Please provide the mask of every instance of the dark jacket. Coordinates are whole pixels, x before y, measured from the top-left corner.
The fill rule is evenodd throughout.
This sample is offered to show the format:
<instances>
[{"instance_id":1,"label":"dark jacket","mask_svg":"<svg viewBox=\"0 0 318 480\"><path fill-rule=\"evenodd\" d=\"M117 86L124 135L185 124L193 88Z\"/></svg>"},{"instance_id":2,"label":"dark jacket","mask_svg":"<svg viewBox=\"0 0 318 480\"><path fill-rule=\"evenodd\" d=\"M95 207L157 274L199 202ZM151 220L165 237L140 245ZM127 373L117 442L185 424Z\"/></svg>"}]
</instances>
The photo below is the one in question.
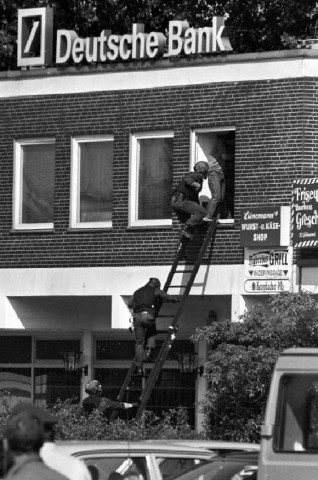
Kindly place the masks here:
<instances>
[{"instance_id":1,"label":"dark jacket","mask_svg":"<svg viewBox=\"0 0 318 480\"><path fill-rule=\"evenodd\" d=\"M106 397L101 397L100 395L96 394L92 394L87 397L82 401L82 405L84 413L88 415L92 413L94 411L93 410L97 409L103 412L110 408L125 408L125 406L123 402L114 401Z\"/></svg>"},{"instance_id":2,"label":"dark jacket","mask_svg":"<svg viewBox=\"0 0 318 480\"><path fill-rule=\"evenodd\" d=\"M173 194L178 193L182 193L185 200L192 201L199 203L199 198L198 193L202 190L202 186L204 178L202 174L197 172L191 172L186 174L182 180L178 183L174 190ZM201 188L199 188L194 184L199 184Z\"/></svg>"},{"instance_id":3,"label":"dark jacket","mask_svg":"<svg viewBox=\"0 0 318 480\"><path fill-rule=\"evenodd\" d=\"M175 302L178 300L176 298L171 296L148 282L146 285L135 291L128 301L128 307L133 309L134 313L145 311L156 314L161 305L162 301L171 302Z\"/></svg>"}]
</instances>

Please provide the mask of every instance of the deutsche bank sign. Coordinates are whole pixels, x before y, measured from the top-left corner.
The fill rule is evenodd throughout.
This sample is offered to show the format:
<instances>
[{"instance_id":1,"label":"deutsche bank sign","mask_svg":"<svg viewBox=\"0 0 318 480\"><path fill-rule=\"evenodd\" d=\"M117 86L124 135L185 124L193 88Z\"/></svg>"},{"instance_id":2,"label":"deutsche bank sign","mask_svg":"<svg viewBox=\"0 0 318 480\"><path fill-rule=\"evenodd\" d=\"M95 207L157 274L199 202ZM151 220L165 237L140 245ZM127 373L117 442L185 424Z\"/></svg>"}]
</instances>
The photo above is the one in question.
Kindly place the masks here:
<instances>
[{"instance_id":1,"label":"deutsche bank sign","mask_svg":"<svg viewBox=\"0 0 318 480\"><path fill-rule=\"evenodd\" d=\"M195 55L222 52L228 52L233 51L227 35L227 29L224 25L224 17L213 17L211 26L200 28L193 28L189 26L188 22L175 20L169 22L168 35L158 32L145 33L143 24L132 24L132 34L116 35L109 30L102 30L98 37L81 38L72 30L57 30L55 60L55 64L65 64L69 62L78 64L85 60L87 63L157 59L162 56ZM18 10L18 66L24 67L29 66L44 66L52 64L53 52L53 9L49 7Z\"/></svg>"}]
</instances>

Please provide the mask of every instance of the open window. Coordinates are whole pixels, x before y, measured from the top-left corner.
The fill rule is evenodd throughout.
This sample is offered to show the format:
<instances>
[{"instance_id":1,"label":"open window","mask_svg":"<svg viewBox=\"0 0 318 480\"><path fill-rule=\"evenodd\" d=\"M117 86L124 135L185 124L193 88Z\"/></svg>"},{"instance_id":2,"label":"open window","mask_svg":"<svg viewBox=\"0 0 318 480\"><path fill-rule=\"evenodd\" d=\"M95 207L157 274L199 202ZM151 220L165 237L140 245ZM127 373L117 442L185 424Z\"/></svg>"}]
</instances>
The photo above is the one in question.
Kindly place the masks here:
<instances>
[{"instance_id":1,"label":"open window","mask_svg":"<svg viewBox=\"0 0 318 480\"><path fill-rule=\"evenodd\" d=\"M172 225L170 201L172 188L173 132L150 132L142 134L135 134L131 136L131 156L130 185L130 213L129 226L134 227L161 226Z\"/></svg>"},{"instance_id":2,"label":"open window","mask_svg":"<svg viewBox=\"0 0 318 480\"><path fill-rule=\"evenodd\" d=\"M232 127L227 129L195 129L191 131L191 169L199 161L208 161L208 156L222 156L224 167L224 176L225 190L224 199L220 208L220 223L233 223L235 206L234 201L234 185L235 163L235 131ZM200 196L200 201L205 207L211 198L211 193L208 185L208 181L205 180Z\"/></svg>"}]
</instances>

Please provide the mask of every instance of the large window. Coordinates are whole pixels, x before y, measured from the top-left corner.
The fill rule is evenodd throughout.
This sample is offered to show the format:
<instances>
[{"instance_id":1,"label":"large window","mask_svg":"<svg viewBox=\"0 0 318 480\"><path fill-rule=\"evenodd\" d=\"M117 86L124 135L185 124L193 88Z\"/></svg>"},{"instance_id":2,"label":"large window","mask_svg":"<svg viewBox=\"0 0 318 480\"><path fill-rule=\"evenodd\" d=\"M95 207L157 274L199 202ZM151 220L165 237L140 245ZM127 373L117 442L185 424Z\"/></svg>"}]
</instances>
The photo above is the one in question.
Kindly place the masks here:
<instances>
[{"instance_id":1,"label":"large window","mask_svg":"<svg viewBox=\"0 0 318 480\"><path fill-rule=\"evenodd\" d=\"M72 172L71 195L71 228L103 228L112 226L113 194L113 136L100 137L89 138L85 137L72 139Z\"/></svg>"},{"instance_id":2,"label":"large window","mask_svg":"<svg viewBox=\"0 0 318 480\"><path fill-rule=\"evenodd\" d=\"M15 141L14 146L14 201L13 224L14 229L26 229L53 229L54 201L55 165L55 144L53 139L36 139L34 140Z\"/></svg>"},{"instance_id":3,"label":"large window","mask_svg":"<svg viewBox=\"0 0 318 480\"><path fill-rule=\"evenodd\" d=\"M172 186L173 134L170 132L140 134L131 136L131 167L130 210L130 226L155 226L168 225L172 224L171 215L170 201Z\"/></svg>"},{"instance_id":4,"label":"large window","mask_svg":"<svg viewBox=\"0 0 318 480\"><path fill-rule=\"evenodd\" d=\"M54 337L49 338L44 336L17 334L19 335L0 335L0 394L5 396L10 407L21 401L28 400L42 406L51 406L59 399L72 399L78 403L80 395L80 372L66 372L64 368L63 352L76 350L81 351L81 338L72 337L68 338Z\"/></svg>"},{"instance_id":5,"label":"large window","mask_svg":"<svg viewBox=\"0 0 318 480\"><path fill-rule=\"evenodd\" d=\"M199 129L191 131L191 153L192 167L199 161L207 161L210 155L217 157L221 156L224 164L224 178L225 191L224 198L220 210L220 223L232 223L234 216L234 184L235 162L235 129L223 129L217 130L213 129ZM205 207L211 198L211 194L208 186L208 182L206 179L200 197L202 203Z\"/></svg>"}]
</instances>

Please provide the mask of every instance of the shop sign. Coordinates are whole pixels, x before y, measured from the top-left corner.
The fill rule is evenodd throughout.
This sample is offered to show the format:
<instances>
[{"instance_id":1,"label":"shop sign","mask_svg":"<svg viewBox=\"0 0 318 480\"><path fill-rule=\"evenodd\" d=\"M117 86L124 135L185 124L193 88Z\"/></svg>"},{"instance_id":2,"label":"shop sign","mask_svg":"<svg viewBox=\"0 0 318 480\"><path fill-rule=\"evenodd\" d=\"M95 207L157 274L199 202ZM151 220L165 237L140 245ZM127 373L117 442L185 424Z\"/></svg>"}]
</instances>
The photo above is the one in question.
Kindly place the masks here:
<instances>
[{"instance_id":1,"label":"shop sign","mask_svg":"<svg viewBox=\"0 0 318 480\"><path fill-rule=\"evenodd\" d=\"M286 248L262 249L245 249L245 257L244 261L245 271L245 279L244 288L246 293L257 294L269 294L278 293L282 291L290 291L291 287L292 269L292 253L291 248L285 247Z\"/></svg>"},{"instance_id":2,"label":"shop sign","mask_svg":"<svg viewBox=\"0 0 318 480\"><path fill-rule=\"evenodd\" d=\"M132 33L121 35L114 35L109 29L102 30L99 36L95 37L80 38L75 31L63 29L57 31L56 42L56 53L55 60L56 64L64 64L70 61L76 64L84 61L88 63L155 59L163 56L168 57L174 57L181 54L188 55L212 54L218 52L232 51L228 35L228 30L224 25L225 17L213 17L211 25L201 28L190 27L188 22L175 20L169 22L168 32L167 36L160 32L144 33L144 24L136 23L132 25ZM18 10L18 66L33 66L48 65L52 59L53 41L53 20L52 7Z\"/></svg>"},{"instance_id":3,"label":"shop sign","mask_svg":"<svg viewBox=\"0 0 318 480\"><path fill-rule=\"evenodd\" d=\"M245 247L270 246L289 246L289 207L254 207L252 208L244 209L241 213L241 246Z\"/></svg>"},{"instance_id":4,"label":"shop sign","mask_svg":"<svg viewBox=\"0 0 318 480\"><path fill-rule=\"evenodd\" d=\"M292 206L292 242L294 247L318 247L318 177L309 179L295 180L293 183Z\"/></svg>"}]
</instances>

